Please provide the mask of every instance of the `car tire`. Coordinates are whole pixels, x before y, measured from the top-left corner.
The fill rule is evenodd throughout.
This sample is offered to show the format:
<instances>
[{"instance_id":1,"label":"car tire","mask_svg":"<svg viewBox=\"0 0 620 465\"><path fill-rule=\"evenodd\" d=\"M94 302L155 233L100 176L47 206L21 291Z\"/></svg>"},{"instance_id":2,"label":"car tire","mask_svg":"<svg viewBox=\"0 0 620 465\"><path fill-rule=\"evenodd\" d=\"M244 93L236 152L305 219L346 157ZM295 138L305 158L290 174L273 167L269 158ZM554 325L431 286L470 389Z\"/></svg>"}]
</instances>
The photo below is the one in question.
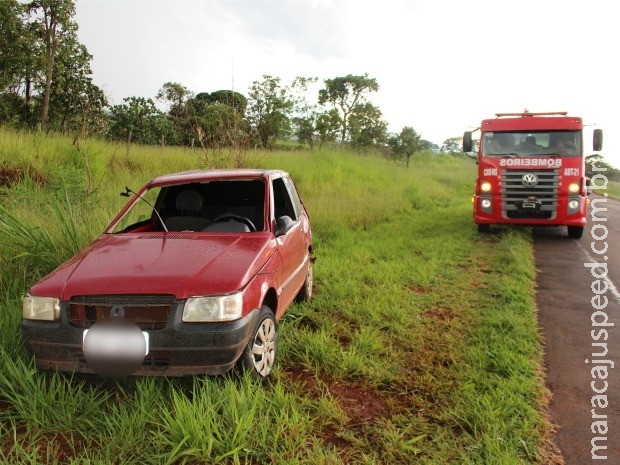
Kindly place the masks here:
<instances>
[{"instance_id":1,"label":"car tire","mask_svg":"<svg viewBox=\"0 0 620 465\"><path fill-rule=\"evenodd\" d=\"M313 288L313 265L310 261L308 268L305 280L300 290L295 298L296 302L310 302L312 298Z\"/></svg>"},{"instance_id":2,"label":"car tire","mask_svg":"<svg viewBox=\"0 0 620 465\"><path fill-rule=\"evenodd\" d=\"M256 326L249 341L240 358L240 364L243 371L247 372L254 378L259 379L263 379L267 377L274 366L277 347L277 326L273 312L269 307L263 306L260 311Z\"/></svg>"}]
</instances>

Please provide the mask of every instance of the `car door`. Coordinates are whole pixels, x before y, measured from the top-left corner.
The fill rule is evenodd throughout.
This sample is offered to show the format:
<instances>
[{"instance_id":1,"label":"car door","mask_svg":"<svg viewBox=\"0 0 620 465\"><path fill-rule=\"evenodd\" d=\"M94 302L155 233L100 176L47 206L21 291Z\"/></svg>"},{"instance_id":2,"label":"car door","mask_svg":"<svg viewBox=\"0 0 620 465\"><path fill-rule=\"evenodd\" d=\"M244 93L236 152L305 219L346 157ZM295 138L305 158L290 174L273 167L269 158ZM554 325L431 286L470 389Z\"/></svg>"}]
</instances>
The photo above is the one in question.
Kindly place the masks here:
<instances>
[{"instance_id":1,"label":"car door","mask_svg":"<svg viewBox=\"0 0 620 465\"><path fill-rule=\"evenodd\" d=\"M282 273L280 279L280 303L279 308L282 312L295 297L304 282L308 255L308 247L306 229L308 227L301 202L292 200L297 196L295 190L291 196L292 181L287 182L290 178L281 178L273 179L272 184L274 208L274 216L276 223L283 217L288 217L292 222L284 234L279 235L276 239L282 262Z\"/></svg>"}]
</instances>

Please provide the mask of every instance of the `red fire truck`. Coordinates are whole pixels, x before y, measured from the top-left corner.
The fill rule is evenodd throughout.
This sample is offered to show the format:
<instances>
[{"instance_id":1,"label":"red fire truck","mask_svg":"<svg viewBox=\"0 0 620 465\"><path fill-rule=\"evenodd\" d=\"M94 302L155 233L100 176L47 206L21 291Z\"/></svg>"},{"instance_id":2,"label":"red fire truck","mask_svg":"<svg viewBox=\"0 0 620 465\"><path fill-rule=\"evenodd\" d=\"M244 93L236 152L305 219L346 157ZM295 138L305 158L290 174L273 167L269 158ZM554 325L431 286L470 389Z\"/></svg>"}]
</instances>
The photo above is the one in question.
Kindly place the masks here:
<instances>
[{"instance_id":1,"label":"red fire truck","mask_svg":"<svg viewBox=\"0 0 620 465\"><path fill-rule=\"evenodd\" d=\"M474 220L480 232L488 231L493 224L515 224L531 226L566 226L569 238L580 239L585 225L588 200L587 179L583 146L583 123L580 117L567 116L566 112L531 113L526 110L522 113L498 113L494 119L483 120L480 129L480 138L477 150L477 157L478 171L474 197ZM466 131L463 138L463 152L474 151L473 131ZM592 145L594 152L602 149L602 130L596 128L593 132Z\"/></svg>"}]
</instances>

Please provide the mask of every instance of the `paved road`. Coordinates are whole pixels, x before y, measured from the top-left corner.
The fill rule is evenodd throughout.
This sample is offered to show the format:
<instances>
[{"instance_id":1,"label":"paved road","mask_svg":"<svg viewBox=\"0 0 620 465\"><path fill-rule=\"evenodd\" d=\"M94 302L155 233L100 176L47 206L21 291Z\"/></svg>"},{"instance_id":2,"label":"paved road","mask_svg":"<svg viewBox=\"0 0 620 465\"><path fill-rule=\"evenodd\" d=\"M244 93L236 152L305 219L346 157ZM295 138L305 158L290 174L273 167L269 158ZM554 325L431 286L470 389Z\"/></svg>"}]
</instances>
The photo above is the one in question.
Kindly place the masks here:
<instances>
[{"instance_id":1,"label":"paved road","mask_svg":"<svg viewBox=\"0 0 620 465\"><path fill-rule=\"evenodd\" d=\"M607 211L599 210L593 219L591 208L588 227L581 240L568 239L564 228L534 228L534 245L538 276L537 302L540 311L539 319L544 335L547 384L553 395L550 405L551 420L558 426L557 442L567 465L606 464L620 465L620 202L599 196L592 196L597 208L606 207ZM592 265L604 264L605 268Z\"/></svg>"}]
</instances>

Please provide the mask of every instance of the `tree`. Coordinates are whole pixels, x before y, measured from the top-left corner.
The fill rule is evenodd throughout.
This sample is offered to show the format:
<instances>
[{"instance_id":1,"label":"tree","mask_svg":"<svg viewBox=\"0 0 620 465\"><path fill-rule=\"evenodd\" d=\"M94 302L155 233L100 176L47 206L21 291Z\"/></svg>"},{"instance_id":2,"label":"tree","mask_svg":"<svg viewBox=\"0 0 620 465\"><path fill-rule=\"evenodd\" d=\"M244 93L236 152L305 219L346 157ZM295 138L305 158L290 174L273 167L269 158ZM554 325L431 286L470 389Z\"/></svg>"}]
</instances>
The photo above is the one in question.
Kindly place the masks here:
<instances>
[{"instance_id":1,"label":"tree","mask_svg":"<svg viewBox=\"0 0 620 465\"><path fill-rule=\"evenodd\" d=\"M248 97L247 119L253 132L254 132L264 148L271 147L276 139L286 136L290 133L290 113L294 103L291 99L287 89L281 85L280 78L264 75L262 81L254 81L250 89Z\"/></svg>"},{"instance_id":2,"label":"tree","mask_svg":"<svg viewBox=\"0 0 620 465\"><path fill-rule=\"evenodd\" d=\"M437 153L440 151L440 147L436 144L427 140L421 139L420 139L418 144L418 148L420 151L425 150L429 150Z\"/></svg>"},{"instance_id":3,"label":"tree","mask_svg":"<svg viewBox=\"0 0 620 465\"><path fill-rule=\"evenodd\" d=\"M23 76L23 62L26 52L26 44L24 43L25 29L20 17L23 9L17 0L2 0L0 4L0 92L17 87Z\"/></svg>"},{"instance_id":4,"label":"tree","mask_svg":"<svg viewBox=\"0 0 620 465\"><path fill-rule=\"evenodd\" d=\"M179 83L173 82L165 82L156 95L156 100L162 101L169 104L168 115L172 122L175 131L177 135L177 139L185 141L196 136L192 122L188 113L188 109L187 102L193 98L193 93L187 88Z\"/></svg>"},{"instance_id":5,"label":"tree","mask_svg":"<svg viewBox=\"0 0 620 465\"><path fill-rule=\"evenodd\" d=\"M195 98L188 101L188 113L192 116L194 125L198 134L199 141L209 147L214 148L222 148L226 146L233 146L238 148L246 143L241 141L247 137L247 126L244 120L245 110L247 106L247 100L245 96L232 90L219 90L212 93L204 92L197 94Z\"/></svg>"},{"instance_id":6,"label":"tree","mask_svg":"<svg viewBox=\"0 0 620 465\"><path fill-rule=\"evenodd\" d=\"M290 88L292 95L294 115L292 119L293 132L300 144L307 143L312 150L314 147L315 135L317 134L316 127L317 121L319 114L316 103L310 103L308 100L308 94L311 86L315 84L319 79L315 77L296 77Z\"/></svg>"},{"instance_id":7,"label":"tree","mask_svg":"<svg viewBox=\"0 0 620 465\"><path fill-rule=\"evenodd\" d=\"M409 165L409 161L412 155L420 150L421 136L411 127L406 126L402 128L401 132L397 135L393 135L388 139L388 144L395 158L405 158L407 166Z\"/></svg>"},{"instance_id":8,"label":"tree","mask_svg":"<svg viewBox=\"0 0 620 465\"><path fill-rule=\"evenodd\" d=\"M77 24L71 19L75 13L74 0L32 0L28 5L28 10L34 18L33 24L42 47L41 57L43 65L44 81L42 86L43 90L41 122L46 127L48 120L52 82L54 75L56 58L60 48L64 42L76 41Z\"/></svg>"},{"instance_id":9,"label":"tree","mask_svg":"<svg viewBox=\"0 0 620 465\"><path fill-rule=\"evenodd\" d=\"M325 88L319 91L319 104L323 105L329 103L339 112L341 123L340 133L341 145L347 140L349 119L355 108L359 104L364 102L366 93L371 92L375 92L379 90L379 86L376 79L368 77L367 73L362 76L349 75L325 80Z\"/></svg>"},{"instance_id":10,"label":"tree","mask_svg":"<svg viewBox=\"0 0 620 465\"><path fill-rule=\"evenodd\" d=\"M103 91L92 82L90 63L92 56L88 52L85 46L75 41L65 43L64 47L60 50L56 59L56 70L54 79L51 86L48 123L56 125L65 132L71 129L79 129L83 136L94 130L101 130L105 120L103 110L107 105L107 99Z\"/></svg>"},{"instance_id":11,"label":"tree","mask_svg":"<svg viewBox=\"0 0 620 465\"><path fill-rule=\"evenodd\" d=\"M337 109L333 108L325 112L320 113L317 117L315 128L321 145L327 143L335 142L342 124L341 118Z\"/></svg>"},{"instance_id":12,"label":"tree","mask_svg":"<svg viewBox=\"0 0 620 465\"><path fill-rule=\"evenodd\" d=\"M162 137L168 140L175 141L175 133L172 123L165 114L157 109L153 100L140 97L129 97L124 99L124 104L116 105L111 108L111 121L108 132L108 137L115 139L126 140L129 148L132 141L147 144L156 144L160 142Z\"/></svg>"},{"instance_id":13,"label":"tree","mask_svg":"<svg viewBox=\"0 0 620 465\"><path fill-rule=\"evenodd\" d=\"M244 95L232 90L219 90L211 93L203 93L199 94L205 102L209 104L220 103L231 107L236 112L244 115L247 107L247 99Z\"/></svg>"},{"instance_id":14,"label":"tree","mask_svg":"<svg viewBox=\"0 0 620 465\"><path fill-rule=\"evenodd\" d=\"M606 177L611 180L620 180L620 170L616 169L606 161L602 155L598 154L587 155L585 160L586 162L586 171L590 177L596 174L602 174Z\"/></svg>"},{"instance_id":15,"label":"tree","mask_svg":"<svg viewBox=\"0 0 620 465\"><path fill-rule=\"evenodd\" d=\"M462 141L460 137L450 138L445 140L441 148L441 152L451 153L453 154L462 152Z\"/></svg>"},{"instance_id":16,"label":"tree","mask_svg":"<svg viewBox=\"0 0 620 465\"><path fill-rule=\"evenodd\" d=\"M356 105L351 113L350 120L349 133L351 145L356 148L370 148L387 141L387 124L382 118L382 114L378 107L369 102Z\"/></svg>"},{"instance_id":17,"label":"tree","mask_svg":"<svg viewBox=\"0 0 620 465\"><path fill-rule=\"evenodd\" d=\"M30 100L32 84L38 65L38 61L35 50L36 38L32 25L26 22L28 11L27 7L15 0L0 0L0 101L0 122L8 122L14 125L29 121L31 116L30 107Z\"/></svg>"}]
</instances>

